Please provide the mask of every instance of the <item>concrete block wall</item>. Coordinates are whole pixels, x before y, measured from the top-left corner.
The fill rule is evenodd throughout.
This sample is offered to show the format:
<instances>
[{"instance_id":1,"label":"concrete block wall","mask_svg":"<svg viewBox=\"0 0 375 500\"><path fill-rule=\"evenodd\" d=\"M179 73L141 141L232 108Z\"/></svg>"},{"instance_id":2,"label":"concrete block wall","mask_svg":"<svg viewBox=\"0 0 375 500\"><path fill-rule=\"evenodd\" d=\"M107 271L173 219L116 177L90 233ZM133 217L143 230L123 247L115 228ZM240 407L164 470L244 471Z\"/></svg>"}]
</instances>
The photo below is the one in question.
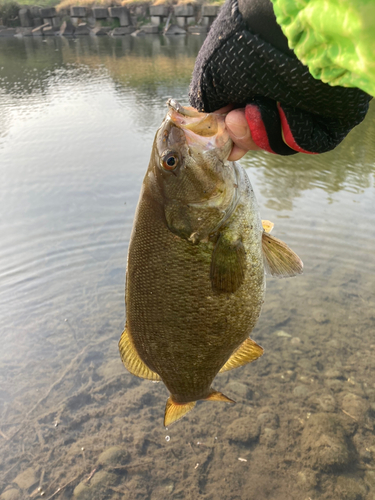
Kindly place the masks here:
<instances>
[{"instance_id":1,"label":"concrete block wall","mask_svg":"<svg viewBox=\"0 0 375 500\"><path fill-rule=\"evenodd\" d=\"M80 6L73 6L67 11L57 12L55 8L24 7L19 10L19 20L24 32L43 26L50 26L52 30L42 29L36 30L39 34L57 32L61 26L61 34L67 33L71 36L75 30L75 35L82 34L103 34L103 30L97 30L92 33L93 28L101 27L101 21L110 21L117 18L121 29L117 29L115 36L130 34L136 29L136 19L138 15L144 19L148 17L150 29L143 31L147 33L155 33L157 30L151 26L160 28L167 20L192 33L203 33L209 28L219 11L219 7L212 5L200 5L184 4L171 7L167 5L135 6L133 12L126 7L122 6L88 8ZM63 24L63 20L68 22L69 29ZM81 24L85 25L78 29ZM105 33L110 28L106 28Z\"/></svg>"}]
</instances>

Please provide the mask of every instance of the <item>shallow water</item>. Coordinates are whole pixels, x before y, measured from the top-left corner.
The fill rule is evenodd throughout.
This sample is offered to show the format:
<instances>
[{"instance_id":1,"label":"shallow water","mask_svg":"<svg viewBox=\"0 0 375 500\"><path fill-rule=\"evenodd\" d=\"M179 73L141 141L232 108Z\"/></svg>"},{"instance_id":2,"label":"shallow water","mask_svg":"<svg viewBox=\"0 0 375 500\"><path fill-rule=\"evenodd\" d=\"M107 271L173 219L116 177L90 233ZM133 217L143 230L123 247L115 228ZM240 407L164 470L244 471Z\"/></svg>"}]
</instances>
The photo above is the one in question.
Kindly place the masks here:
<instances>
[{"instance_id":1,"label":"shallow water","mask_svg":"<svg viewBox=\"0 0 375 500\"><path fill-rule=\"evenodd\" d=\"M262 218L275 222L274 234L287 242L302 258L306 267L302 277L288 280L268 279L266 300L260 320L251 336L265 348L265 355L253 364L218 377L214 387L237 400L236 406L202 402L188 416L166 431L162 424L167 392L163 385L139 380L126 372L118 358L117 343L124 324L124 287L126 254L138 193L148 163L153 137L165 113L165 102L169 96L185 102L192 68L202 39L194 36L172 39L159 37L112 39L44 40L30 39L0 40L0 336L0 498L37 498L43 491L46 498L110 499L300 499L375 500L375 382L374 378L375 230L374 182L375 164L375 109L334 152L319 156L276 157L265 153L251 153L241 162L246 167L259 201ZM99 455L115 445L122 449Z\"/></svg>"}]
</instances>

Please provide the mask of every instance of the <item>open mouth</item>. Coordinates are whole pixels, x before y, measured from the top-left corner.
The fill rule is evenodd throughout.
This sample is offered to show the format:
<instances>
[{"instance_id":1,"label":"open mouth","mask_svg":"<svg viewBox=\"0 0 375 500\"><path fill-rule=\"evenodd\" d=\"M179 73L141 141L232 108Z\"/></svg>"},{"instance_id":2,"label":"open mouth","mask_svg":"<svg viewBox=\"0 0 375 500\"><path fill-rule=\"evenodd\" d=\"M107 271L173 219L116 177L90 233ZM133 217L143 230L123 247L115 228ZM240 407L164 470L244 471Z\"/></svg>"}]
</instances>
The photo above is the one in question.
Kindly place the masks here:
<instances>
[{"instance_id":1,"label":"open mouth","mask_svg":"<svg viewBox=\"0 0 375 500\"><path fill-rule=\"evenodd\" d=\"M184 131L187 142L190 146L199 145L208 150L217 148L221 148L229 141L229 136L225 128L225 115L210 113L201 113L191 107L185 107L181 105L173 99L169 99L167 103L169 110L168 114L172 122L178 127Z\"/></svg>"}]
</instances>

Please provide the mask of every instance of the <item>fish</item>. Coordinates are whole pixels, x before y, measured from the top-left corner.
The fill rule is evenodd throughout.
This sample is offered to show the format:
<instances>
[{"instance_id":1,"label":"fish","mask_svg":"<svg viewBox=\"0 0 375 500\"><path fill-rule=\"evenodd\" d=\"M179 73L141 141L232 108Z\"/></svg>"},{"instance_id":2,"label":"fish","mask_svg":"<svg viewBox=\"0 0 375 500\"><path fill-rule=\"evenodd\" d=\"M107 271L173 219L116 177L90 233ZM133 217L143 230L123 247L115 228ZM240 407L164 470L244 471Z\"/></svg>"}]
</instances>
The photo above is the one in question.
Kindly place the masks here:
<instances>
[{"instance_id":1,"label":"fish","mask_svg":"<svg viewBox=\"0 0 375 500\"><path fill-rule=\"evenodd\" d=\"M265 296L265 273L285 278L302 273L303 262L285 243L271 235L273 223L261 220L258 205L249 179L244 169L238 163L227 161L233 145L225 125L225 114L203 113L170 99L166 116L156 134L147 171L141 189L128 249L125 296L126 310L126 325L119 342L121 359L129 373L144 379L163 382L169 392L164 415L164 425L168 426L192 410L199 400L235 403L232 399L211 387L216 375L254 361L263 354L263 348L249 337L258 319Z\"/></svg>"}]
</instances>

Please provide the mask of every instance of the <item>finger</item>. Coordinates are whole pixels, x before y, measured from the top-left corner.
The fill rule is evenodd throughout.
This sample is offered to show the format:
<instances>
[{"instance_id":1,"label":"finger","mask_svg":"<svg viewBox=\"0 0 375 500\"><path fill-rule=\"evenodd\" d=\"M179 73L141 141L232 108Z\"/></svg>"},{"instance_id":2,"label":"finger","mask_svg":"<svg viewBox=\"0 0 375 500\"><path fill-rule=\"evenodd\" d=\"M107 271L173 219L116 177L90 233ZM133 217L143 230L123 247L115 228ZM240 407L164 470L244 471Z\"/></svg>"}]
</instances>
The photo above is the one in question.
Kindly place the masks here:
<instances>
[{"instance_id":1,"label":"finger","mask_svg":"<svg viewBox=\"0 0 375 500\"><path fill-rule=\"evenodd\" d=\"M225 114L232 110L234 105L233 104L229 104L215 111L214 112L214 113L221 114Z\"/></svg>"},{"instance_id":2,"label":"finger","mask_svg":"<svg viewBox=\"0 0 375 500\"><path fill-rule=\"evenodd\" d=\"M248 124L245 115L245 109L236 109L229 112L226 117L225 120L226 127L235 145L240 149L245 151L252 150L257 150L262 149L256 145L252 138Z\"/></svg>"},{"instance_id":3,"label":"finger","mask_svg":"<svg viewBox=\"0 0 375 500\"><path fill-rule=\"evenodd\" d=\"M234 145L230 154L228 158L229 161L236 161L242 158L248 151L243 149L242 149L236 145Z\"/></svg>"}]
</instances>

